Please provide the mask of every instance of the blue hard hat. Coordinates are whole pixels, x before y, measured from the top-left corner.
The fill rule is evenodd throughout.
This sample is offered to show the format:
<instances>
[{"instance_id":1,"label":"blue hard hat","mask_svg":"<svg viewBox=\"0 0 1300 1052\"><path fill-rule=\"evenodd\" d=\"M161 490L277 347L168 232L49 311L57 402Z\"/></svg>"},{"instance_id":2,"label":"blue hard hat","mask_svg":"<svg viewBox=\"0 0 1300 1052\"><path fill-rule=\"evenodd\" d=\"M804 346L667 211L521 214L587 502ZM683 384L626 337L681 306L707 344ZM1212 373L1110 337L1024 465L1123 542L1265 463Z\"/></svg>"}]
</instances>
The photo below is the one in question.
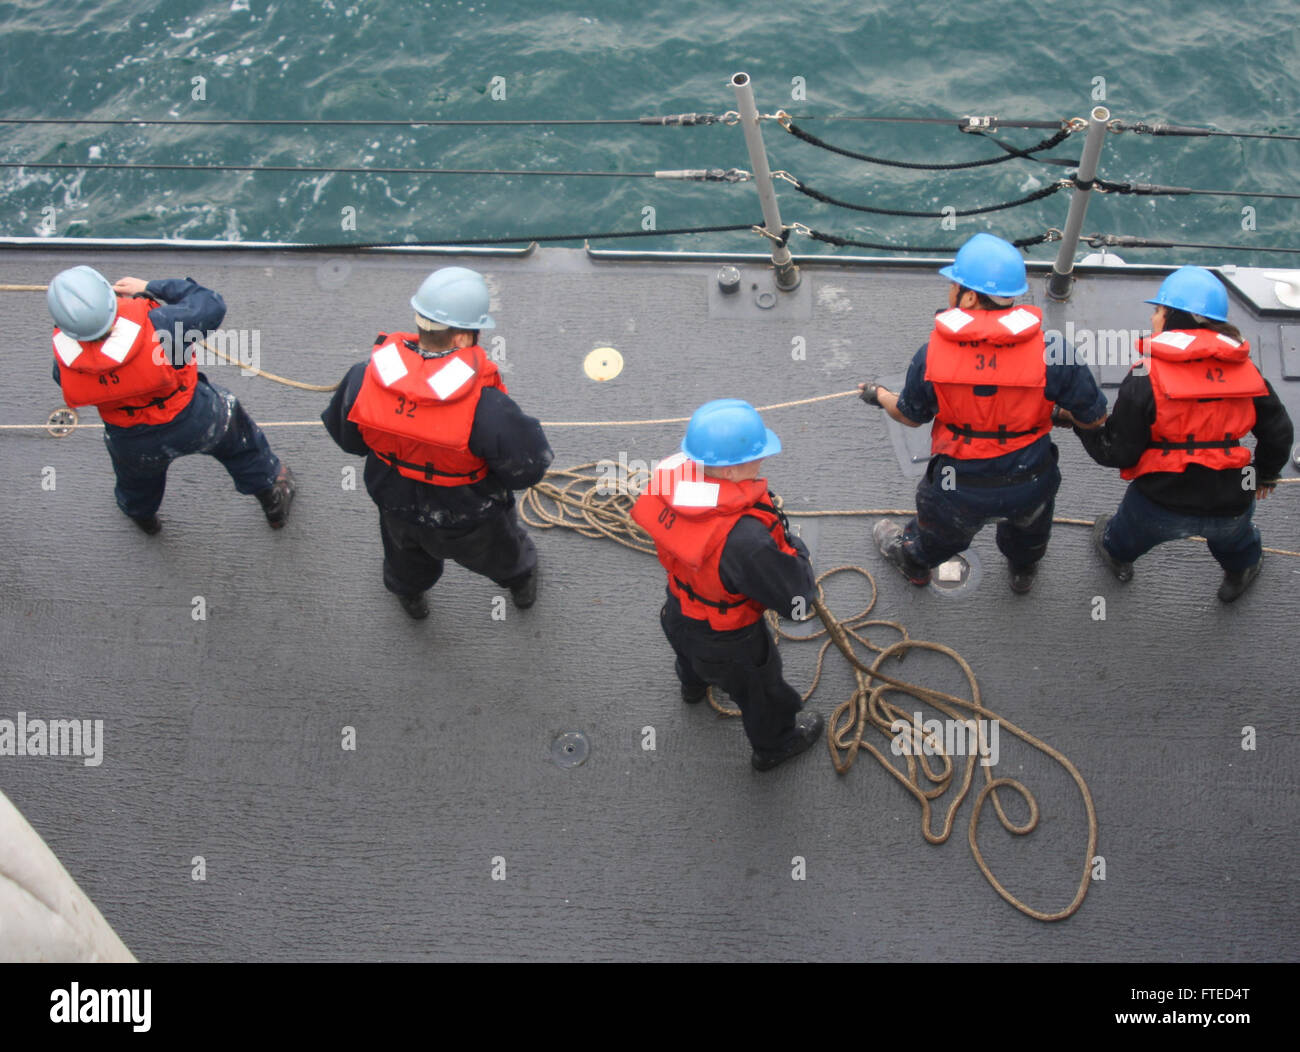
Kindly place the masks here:
<instances>
[{"instance_id":1,"label":"blue hard hat","mask_svg":"<svg viewBox=\"0 0 1300 1052\"><path fill-rule=\"evenodd\" d=\"M47 292L47 303L55 323L62 332L79 341L91 341L104 336L112 326L117 314L117 297L108 281L93 267L82 265L61 272L50 282Z\"/></svg>"},{"instance_id":2,"label":"blue hard hat","mask_svg":"<svg viewBox=\"0 0 1300 1052\"><path fill-rule=\"evenodd\" d=\"M698 408L689 421L681 449L691 459L708 466L728 466L741 464L780 453L782 448L778 436L765 426L757 410L745 401L737 399L719 399L707 403Z\"/></svg>"},{"instance_id":3,"label":"blue hard hat","mask_svg":"<svg viewBox=\"0 0 1300 1052\"><path fill-rule=\"evenodd\" d=\"M430 273L409 302L418 314L437 323L454 328L474 330L495 328L495 322L488 313L490 296L485 280L479 272L461 267L447 267Z\"/></svg>"},{"instance_id":4,"label":"blue hard hat","mask_svg":"<svg viewBox=\"0 0 1300 1052\"><path fill-rule=\"evenodd\" d=\"M1227 322L1228 298L1226 289L1221 281L1209 271L1201 267L1186 265L1168 275L1162 283L1156 297L1145 302L1180 310L1205 318L1223 322Z\"/></svg>"},{"instance_id":5,"label":"blue hard hat","mask_svg":"<svg viewBox=\"0 0 1300 1052\"><path fill-rule=\"evenodd\" d=\"M993 235L983 232L974 235L960 248L952 265L941 269L939 273L962 287L990 296L1009 297L1021 295L1028 290L1025 264L1020 252L1014 245Z\"/></svg>"}]
</instances>

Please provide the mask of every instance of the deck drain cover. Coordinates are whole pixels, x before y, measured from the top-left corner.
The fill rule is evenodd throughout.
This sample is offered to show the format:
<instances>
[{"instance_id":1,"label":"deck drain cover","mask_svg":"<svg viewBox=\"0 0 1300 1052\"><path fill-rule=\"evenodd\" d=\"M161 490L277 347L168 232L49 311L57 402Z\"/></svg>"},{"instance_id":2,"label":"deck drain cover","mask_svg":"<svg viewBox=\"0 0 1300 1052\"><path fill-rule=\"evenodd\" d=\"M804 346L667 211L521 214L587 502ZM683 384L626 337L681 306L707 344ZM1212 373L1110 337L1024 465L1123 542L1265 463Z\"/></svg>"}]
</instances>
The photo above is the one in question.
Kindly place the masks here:
<instances>
[{"instance_id":1,"label":"deck drain cover","mask_svg":"<svg viewBox=\"0 0 1300 1052\"><path fill-rule=\"evenodd\" d=\"M348 283L352 266L347 260L335 258L327 261L319 266L316 271L316 279L320 288L325 291L334 291L342 288Z\"/></svg>"},{"instance_id":2,"label":"deck drain cover","mask_svg":"<svg viewBox=\"0 0 1300 1052\"><path fill-rule=\"evenodd\" d=\"M566 732L557 737L551 746L551 755L554 762L562 768L571 768L582 764L589 755L589 743L585 735L579 732Z\"/></svg>"},{"instance_id":3,"label":"deck drain cover","mask_svg":"<svg viewBox=\"0 0 1300 1052\"><path fill-rule=\"evenodd\" d=\"M64 437L70 433L79 420L78 414L72 409L64 407L54 410L48 417L46 426L49 433L55 437Z\"/></svg>"},{"instance_id":4,"label":"deck drain cover","mask_svg":"<svg viewBox=\"0 0 1300 1052\"><path fill-rule=\"evenodd\" d=\"M974 551L968 551L933 569L930 589L945 596L955 596L968 593L974 588L980 576L980 563Z\"/></svg>"},{"instance_id":5,"label":"deck drain cover","mask_svg":"<svg viewBox=\"0 0 1300 1052\"><path fill-rule=\"evenodd\" d=\"M601 347L593 350L586 357L583 364L584 371L589 378L596 381L607 381L615 378L621 373L624 361L620 352L611 347Z\"/></svg>"}]
</instances>

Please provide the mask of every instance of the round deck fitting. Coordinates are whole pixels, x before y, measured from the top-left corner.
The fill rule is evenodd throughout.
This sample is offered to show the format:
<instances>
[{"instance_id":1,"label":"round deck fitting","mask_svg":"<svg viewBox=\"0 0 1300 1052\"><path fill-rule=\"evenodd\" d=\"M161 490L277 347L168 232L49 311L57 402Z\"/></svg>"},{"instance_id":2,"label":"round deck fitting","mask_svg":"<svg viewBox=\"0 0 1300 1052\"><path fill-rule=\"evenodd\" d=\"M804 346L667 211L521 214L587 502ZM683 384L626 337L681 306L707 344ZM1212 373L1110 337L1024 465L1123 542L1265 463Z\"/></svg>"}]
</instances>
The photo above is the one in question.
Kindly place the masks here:
<instances>
[{"instance_id":1,"label":"round deck fitting","mask_svg":"<svg viewBox=\"0 0 1300 1052\"><path fill-rule=\"evenodd\" d=\"M351 263L344 259L336 258L327 261L316 268L316 277L317 285L324 291L333 291L343 288L348 282L352 267Z\"/></svg>"},{"instance_id":2,"label":"round deck fitting","mask_svg":"<svg viewBox=\"0 0 1300 1052\"><path fill-rule=\"evenodd\" d=\"M79 421L78 415L74 409L61 407L51 412L47 420L47 430L52 436L60 438L65 437L72 432L73 428Z\"/></svg>"},{"instance_id":3,"label":"round deck fitting","mask_svg":"<svg viewBox=\"0 0 1300 1052\"><path fill-rule=\"evenodd\" d=\"M584 359L583 368L585 373L590 379L603 382L617 377L622 371L624 360L620 352L611 347L601 347L593 350Z\"/></svg>"},{"instance_id":4,"label":"round deck fitting","mask_svg":"<svg viewBox=\"0 0 1300 1052\"><path fill-rule=\"evenodd\" d=\"M717 274L717 282L720 290L723 294L730 295L739 291L741 280L740 271L734 266L728 265L722 267Z\"/></svg>"},{"instance_id":5,"label":"round deck fitting","mask_svg":"<svg viewBox=\"0 0 1300 1052\"><path fill-rule=\"evenodd\" d=\"M580 732L565 732L555 739L551 747L551 756L556 765L562 768L572 768L580 765L587 759L590 749L589 743L585 735Z\"/></svg>"},{"instance_id":6,"label":"round deck fitting","mask_svg":"<svg viewBox=\"0 0 1300 1052\"><path fill-rule=\"evenodd\" d=\"M929 588L940 595L953 597L969 593L973 590L981 575L980 561L974 551L969 550L934 568Z\"/></svg>"}]
</instances>

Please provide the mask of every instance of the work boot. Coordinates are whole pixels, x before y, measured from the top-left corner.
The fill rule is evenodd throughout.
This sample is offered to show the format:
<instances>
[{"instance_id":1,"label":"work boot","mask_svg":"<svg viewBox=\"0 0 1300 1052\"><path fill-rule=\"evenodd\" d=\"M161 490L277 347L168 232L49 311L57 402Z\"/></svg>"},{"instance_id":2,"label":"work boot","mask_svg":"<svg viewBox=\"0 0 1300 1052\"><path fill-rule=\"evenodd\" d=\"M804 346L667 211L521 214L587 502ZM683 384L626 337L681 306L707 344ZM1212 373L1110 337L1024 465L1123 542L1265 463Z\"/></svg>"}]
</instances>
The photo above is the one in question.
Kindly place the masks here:
<instances>
[{"instance_id":1,"label":"work boot","mask_svg":"<svg viewBox=\"0 0 1300 1052\"><path fill-rule=\"evenodd\" d=\"M907 556L903 546L903 528L896 523L886 519L880 519L873 528L873 538L882 555L894 565L912 585L920 587L930 584L931 574L929 569L916 563Z\"/></svg>"},{"instance_id":2,"label":"work boot","mask_svg":"<svg viewBox=\"0 0 1300 1052\"><path fill-rule=\"evenodd\" d=\"M1132 579L1133 573L1133 564L1129 562L1121 562L1109 553L1105 547L1103 540L1106 528L1113 515L1105 515L1098 518L1095 522L1092 535L1095 549L1115 577L1122 583L1126 583Z\"/></svg>"},{"instance_id":3,"label":"work boot","mask_svg":"<svg viewBox=\"0 0 1300 1052\"><path fill-rule=\"evenodd\" d=\"M707 696L708 688L707 683L698 687L691 686L689 687L683 684L681 687L681 696L684 703L689 704L697 704L705 700Z\"/></svg>"},{"instance_id":4,"label":"work boot","mask_svg":"<svg viewBox=\"0 0 1300 1052\"><path fill-rule=\"evenodd\" d=\"M269 525L274 529L281 529L287 520L289 510L296 488L293 475L287 466L282 464L274 484L270 487L255 494L264 511Z\"/></svg>"},{"instance_id":5,"label":"work boot","mask_svg":"<svg viewBox=\"0 0 1300 1052\"><path fill-rule=\"evenodd\" d=\"M138 517L131 516L132 521L146 534L151 536L159 533L162 527L162 523L156 514Z\"/></svg>"},{"instance_id":6,"label":"work boot","mask_svg":"<svg viewBox=\"0 0 1300 1052\"><path fill-rule=\"evenodd\" d=\"M1224 603L1231 603L1241 596L1250 586L1259 575L1262 563L1262 556L1261 561L1243 571L1237 572L1225 571L1223 579L1217 593L1219 600Z\"/></svg>"},{"instance_id":7,"label":"work boot","mask_svg":"<svg viewBox=\"0 0 1300 1052\"><path fill-rule=\"evenodd\" d=\"M1010 586L1012 591L1018 594L1026 594L1031 590L1037 570L1037 563L1033 563L1026 566L1020 567L1010 566L1011 573Z\"/></svg>"},{"instance_id":8,"label":"work boot","mask_svg":"<svg viewBox=\"0 0 1300 1052\"><path fill-rule=\"evenodd\" d=\"M537 596L539 580L539 570L535 569L530 575L519 584L511 588L512 600L517 609L527 609L534 605Z\"/></svg>"},{"instance_id":9,"label":"work boot","mask_svg":"<svg viewBox=\"0 0 1300 1052\"><path fill-rule=\"evenodd\" d=\"M794 733L785 746L772 752L754 750L751 759L753 769L760 771L766 771L805 751L817 741L824 729L823 717L818 713L803 711L796 715Z\"/></svg>"},{"instance_id":10,"label":"work boot","mask_svg":"<svg viewBox=\"0 0 1300 1052\"><path fill-rule=\"evenodd\" d=\"M399 594L398 599L406 613L413 619L420 620L427 618L430 611L425 592L413 594Z\"/></svg>"}]
</instances>

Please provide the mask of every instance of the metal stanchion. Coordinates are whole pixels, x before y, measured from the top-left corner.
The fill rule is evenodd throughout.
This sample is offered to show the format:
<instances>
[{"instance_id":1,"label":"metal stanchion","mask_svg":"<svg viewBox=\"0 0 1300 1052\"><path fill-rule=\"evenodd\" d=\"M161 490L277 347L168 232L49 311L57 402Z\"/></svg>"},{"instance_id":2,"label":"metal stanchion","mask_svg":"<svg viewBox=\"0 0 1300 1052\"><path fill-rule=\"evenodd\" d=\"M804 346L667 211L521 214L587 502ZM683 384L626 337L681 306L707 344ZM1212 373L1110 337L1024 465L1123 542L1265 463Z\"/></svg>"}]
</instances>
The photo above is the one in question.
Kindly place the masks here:
<instances>
[{"instance_id":1,"label":"metal stanchion","mask_svg":"<svg viewBox=\"0 0 1300 1052\"><path fill-rule=\"evenodd\" d=\"M794 264L788 247L780 240L783 236L783 228L761 132L750 79L747 73L737 72L730 81L734 88L751 165L761 204L766 232L773 238L772 260L775 270L775 277L777 288L787 292L797 288L801 280L798 267Z\"/></svg>"},{"instance_id":2,"label":"metal stanchion","mask_svg":"<svg viewBox=\"0 0 1300 1052\"><path fill-rule=\"evenodd\" d=\"M1048 283L1047 294L1052 299L1063 301L1069 298L1073 279L1074 257L1092 190L1076 187L1073 193L1059 251ZM1089 117L1089 126L1077 174L1078 181L1088 184L1094 179L1110 116L1109 109L1100 106L1093 109Z\"/></svg>"}]
</instances>

